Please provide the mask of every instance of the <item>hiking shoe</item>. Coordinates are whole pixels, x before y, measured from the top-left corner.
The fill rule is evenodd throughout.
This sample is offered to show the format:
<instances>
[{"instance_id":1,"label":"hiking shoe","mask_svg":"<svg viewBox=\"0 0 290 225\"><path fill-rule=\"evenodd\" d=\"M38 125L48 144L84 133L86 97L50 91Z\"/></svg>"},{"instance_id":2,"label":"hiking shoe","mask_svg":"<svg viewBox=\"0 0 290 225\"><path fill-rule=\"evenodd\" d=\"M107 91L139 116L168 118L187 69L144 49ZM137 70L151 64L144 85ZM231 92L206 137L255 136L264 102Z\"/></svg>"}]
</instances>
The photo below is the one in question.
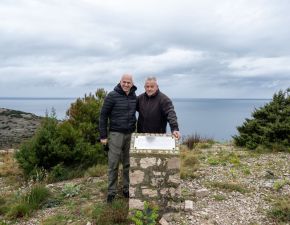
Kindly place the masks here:
<instances>
[{"instance_id":1,"label":"hiking shoe","mask_svg":"<svg viewBox=\"0 0 290 225\"><path fill-rule=\"evenodd\" d=\"M123 194L124 198L129 198L129 191L123 191Z\"/></svg>"},{"instance_id":2,"label":"hiking shoe","mask_svg":"<svg viewBox=\"0 0 290 225\"><path fill-rule=\"evenodd\" d=\"M115 198L115 195L108 195L107 198L107 203L112 203Z\"/></svg>"}]
</instances>

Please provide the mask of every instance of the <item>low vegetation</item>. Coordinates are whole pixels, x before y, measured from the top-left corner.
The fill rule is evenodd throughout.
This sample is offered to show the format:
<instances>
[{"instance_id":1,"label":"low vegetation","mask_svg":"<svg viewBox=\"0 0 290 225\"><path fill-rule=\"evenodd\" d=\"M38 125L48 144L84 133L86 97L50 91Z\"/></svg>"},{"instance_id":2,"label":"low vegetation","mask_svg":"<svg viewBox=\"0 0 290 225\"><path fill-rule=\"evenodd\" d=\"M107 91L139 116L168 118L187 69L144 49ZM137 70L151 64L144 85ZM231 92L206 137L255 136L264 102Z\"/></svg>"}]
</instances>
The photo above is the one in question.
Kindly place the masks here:
<instances>
[{"instance_id":1,"label":"low vegetation","mask_svg":"<svg viewBox=\"0 0 290 225\"><path fill-rule=\"evenodd\" d=\"M198 157L198 152L193 151L189 151L187 147L183 147L182 149L181 147L181 162L180 175L181 179L189 179L189 178L193 179L197 176L195 172L196 171L199 169L200 165Z\"/></svg>"},{"instance_id":2,"label":"low vegetation","mask_svg":"<svg viewBox=\"0 0 290 225\"><path fill-rule=\"evenodd\" d=\"M285 223L285 224L290 222L290 194L289 194L285 196L281 196L273 200L272 206L268 213L268 215L272 218L278 223Z\"/></svg>"},{"instance_id":3,"label":"low vegetation","mask_svg":"<svg viewBox=\"0 0 290 225\"><path fill-rule=\"evenodd\" d=\"M0 200L2 204L1 203L0 210L0 215L4 215L6 218L11 219L16 219L21 217L25 217L30 216L32 212L41 208L42 204L44 204L50 195L50 193L48 189L42 185L38 184L33 186L32 187L27 193L21 194L16 192L13 196L9 196L3 197Z\"/></svg>"},{"instance_id":4,"label":"low vegetation","mask_svg":"<svg viewBox=\"0 0 290 225\"><path fill-rule=\"evenodd\" d=\"M243 194L248 192L250 191L241 184L232 182L220 182L214 181L209 183L208 184L209 187L216 188L228 191L234 191L239 192Z\"/></svg>"},{"instance_id":5,"label":"low vegetation","mask_svg":"<svg viewBox=\"0 0 290 225\"><path fill-rule=\"evenodd\" d=\"M191 150L195 148L209 148L215 143L213 139L211 138L202 137L202 136L196 133L195 134L187 136L184 137L182 143L183 145L187 146L188 149Z\"/></svg>"}]
</instances>

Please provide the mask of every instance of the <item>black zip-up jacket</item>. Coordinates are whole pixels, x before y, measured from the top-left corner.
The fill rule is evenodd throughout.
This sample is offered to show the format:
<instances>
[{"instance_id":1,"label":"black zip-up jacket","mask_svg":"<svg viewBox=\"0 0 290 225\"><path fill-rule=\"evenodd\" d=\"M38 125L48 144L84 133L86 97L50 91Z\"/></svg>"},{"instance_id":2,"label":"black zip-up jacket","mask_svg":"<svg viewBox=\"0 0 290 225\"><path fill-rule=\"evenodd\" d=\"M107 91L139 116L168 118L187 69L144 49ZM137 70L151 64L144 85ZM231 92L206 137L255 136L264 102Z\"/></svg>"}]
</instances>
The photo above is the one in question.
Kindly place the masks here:
<instances>
[{"instance_id":1,"label":"black zip-up jacket","mask_svg":"<svg viewBox=\"0 0 290 225\"><path fill-rule=\"evenodd\" d=\"M131 87L128 97L119 83L106 97L100 114L99 124L100 138L105 140L108 136L107 132L108 124L109 119L109 130L124 133L131 133L135 131L136 127L136 115L135 117L137 98L135 92L137 89L135 85Z\"/></svg>"},{"instance_id":2,"label":"black zip-up jacket","mask_svg":"<svg viewBox=\"0 0 290 225\"><path fill-rule=\"evenodd\" d=\"M175 131L179 131L178 123L176 114L171 100L164 94L158 90L154 95L150 96L147 95L146 92L138 96L137 103L137 110L139 114L137 125L137 133L166 133L167 122L169 122L171 132Z\"/></svg>"}]
</instances>

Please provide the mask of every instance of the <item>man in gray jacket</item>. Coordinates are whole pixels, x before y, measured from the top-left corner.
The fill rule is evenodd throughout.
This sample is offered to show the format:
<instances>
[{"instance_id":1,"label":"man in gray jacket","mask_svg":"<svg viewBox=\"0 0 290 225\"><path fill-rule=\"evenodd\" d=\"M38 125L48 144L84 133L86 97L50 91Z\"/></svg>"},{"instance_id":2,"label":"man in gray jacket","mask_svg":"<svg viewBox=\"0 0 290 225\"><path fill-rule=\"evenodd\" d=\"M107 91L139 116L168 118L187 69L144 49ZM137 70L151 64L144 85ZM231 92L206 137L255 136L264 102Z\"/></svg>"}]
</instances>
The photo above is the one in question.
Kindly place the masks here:
<instances>
[{"instance_id":1,"label":"man in gray jacket","mask_svg":"<svg viewBox=\"0 0 290 225\"><path fill-rule=\"evenodd\" d=\"M123 167L123 194L125 198L129 198L129 166L130 168L129 154L131 135L135 130L136 119L135 115L137 98L135 92L137 88L133 83L132 75L128 74L124 74L121 79L120 83L106 96L103 106L101 110L99 125L101 142L103 145L109 144L108 161L109 170L108 173L108 191L107 202L110 203L114 200L117 192L118 172L119 162L121 162ZM109 136L107 133L108 123L109 121Z\"/></svg>"},{"instance_id":2,"label":"man in gray jacket","mask_svg":"<svg viewBox=\"0 0 290 225\"><path fill-rule=\"evenodd\" d=\"M137 110L139 114L137 125L137 133L166 133L167 122L169 123L171 131L175 138L179 139L181 135L180 134L176 114L171 100L164 94L160 91L155 77L148 77L145 82L144 88L146 92L138 96L137 105Z\"/></svg>"}]
</instances>

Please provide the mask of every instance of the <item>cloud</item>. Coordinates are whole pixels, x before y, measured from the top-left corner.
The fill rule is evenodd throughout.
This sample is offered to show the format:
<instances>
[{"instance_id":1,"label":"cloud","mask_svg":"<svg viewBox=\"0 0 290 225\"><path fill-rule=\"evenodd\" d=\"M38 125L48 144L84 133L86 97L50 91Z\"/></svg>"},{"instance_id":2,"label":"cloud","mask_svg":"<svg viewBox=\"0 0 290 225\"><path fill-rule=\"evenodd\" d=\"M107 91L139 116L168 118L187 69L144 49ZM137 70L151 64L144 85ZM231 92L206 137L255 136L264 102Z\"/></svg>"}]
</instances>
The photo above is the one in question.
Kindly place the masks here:
<instances>
[{"instance_id":1,"label":"cloud","mask_svg":"<svg viewBox=\"0 0 290 225\"><path fill-rule=\"evenodd\" d=\"M264 0L245 1L239 0L232 2L224 0L216 2L210 0L196 1L185 0L181 2L176 0L163 1L141 0L136 2L129 0L114 1L86 0L66 0L62 1L50 0L1 0L0 7L0 96L40 95L45 96L65 95L78 96L88 91L93 91L98 87L113 88L124 72L134 73L135 82L141 93L145 77L149 75L157 76L161 88L172 97L271 97L274 91L289 87L290 44L289 46L290 32L286 27L290 20L289 10L290 2L283 0L274 3ZM12 90L19 86L17 93Z\"/></svg>"}]
</instances>

